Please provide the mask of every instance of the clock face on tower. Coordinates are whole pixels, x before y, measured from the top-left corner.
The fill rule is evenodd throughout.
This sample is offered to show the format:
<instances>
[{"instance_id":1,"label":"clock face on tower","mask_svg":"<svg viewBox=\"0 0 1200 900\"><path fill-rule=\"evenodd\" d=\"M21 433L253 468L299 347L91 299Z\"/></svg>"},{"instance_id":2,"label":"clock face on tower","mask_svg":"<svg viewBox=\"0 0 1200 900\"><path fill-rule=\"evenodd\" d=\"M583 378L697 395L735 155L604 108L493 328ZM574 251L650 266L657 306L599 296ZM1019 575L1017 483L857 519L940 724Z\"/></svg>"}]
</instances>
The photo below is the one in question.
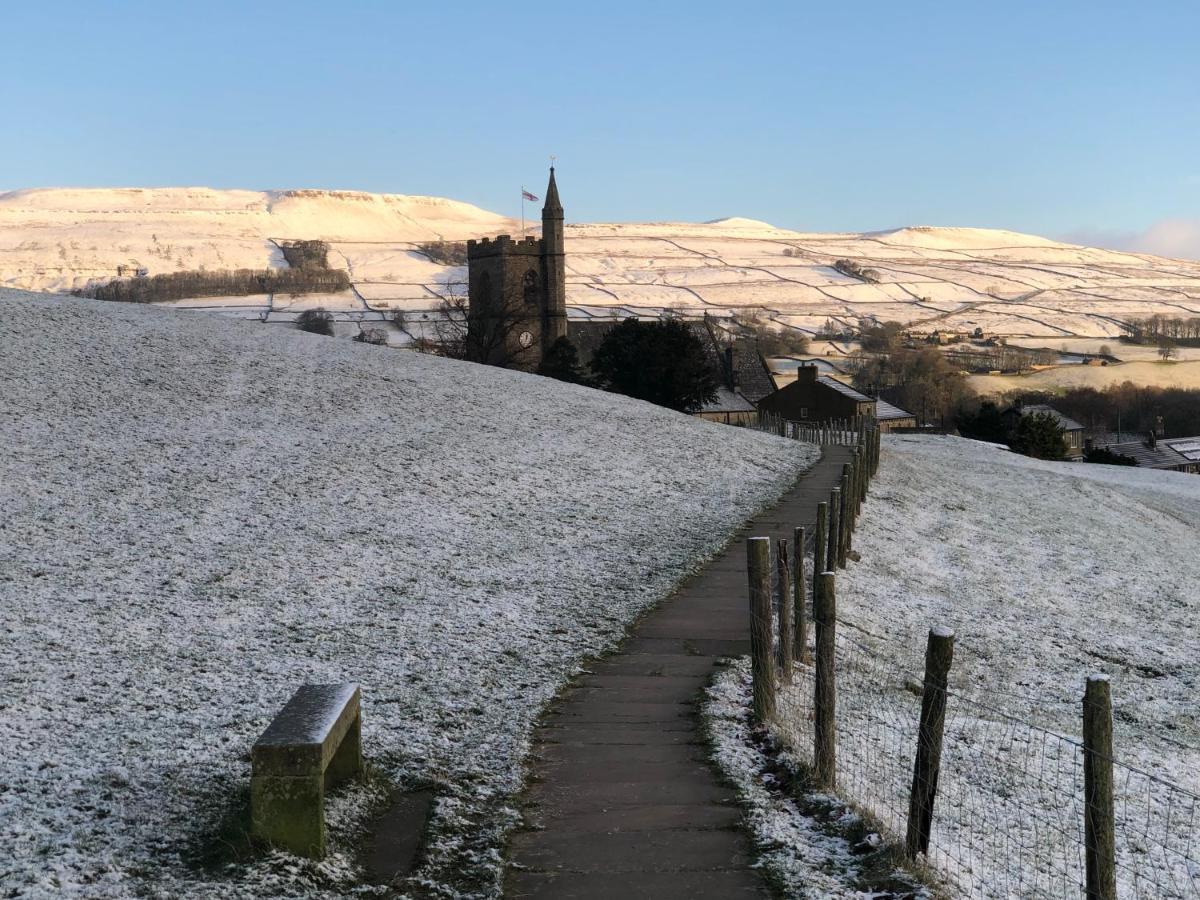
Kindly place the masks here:
<instances>
[{"instance_id":1,"label":"clock face on tower","mask_svg":"<svg viewBox=\"0 0 1200 900\"><path fill-rule=\"evenodd\" d=\"M533 342L533 336L531 332L527 331L523 331L519 335L518 339L519 343L522 348L529 348Z\"/></svg>"}]
</instances>

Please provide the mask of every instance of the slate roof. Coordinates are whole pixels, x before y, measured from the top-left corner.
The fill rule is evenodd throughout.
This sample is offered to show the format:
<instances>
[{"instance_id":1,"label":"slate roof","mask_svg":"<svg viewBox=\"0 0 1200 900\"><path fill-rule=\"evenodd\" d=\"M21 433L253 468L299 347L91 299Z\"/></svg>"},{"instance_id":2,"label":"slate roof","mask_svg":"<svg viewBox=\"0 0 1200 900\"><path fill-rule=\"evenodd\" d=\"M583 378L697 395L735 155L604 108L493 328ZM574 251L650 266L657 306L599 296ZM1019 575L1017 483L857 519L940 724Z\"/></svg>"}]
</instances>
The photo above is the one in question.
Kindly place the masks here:
<instances>
[{"instance_id":1,"label":"slate roof","mask_svg":"<svg viewBox=\"0 0 1200 900\"><path fill-rule=\"evenodd\" d=\"M876 419L883 421L911 418L915 419L914 415L879 398L876 402Z\"/></svg>"},{"instance_id":2,"label":"slate roof","mask_svg":"<svg viewBox=\"0 0 1200 900\"><path fill-rule=\"evenodd\" d=\"M818 375L818 382L858 402L875 402L868 396L841 381L825 375Z\"/></svg>"},{"instance_id":3,"label":"slate roof","mask_svg":"<svg viewBox=\"0 0 1200 900\"><path fill-rule=\"evenodd\" d=\"M1158 469L1175 469L1200 463L1200 437L1159 439L1153 448L1148 446L1145 439L1108 445L1107 450L1134 459L1139 467Z\"/></svg>"},{"instance_id":4,"label":"slate roof","mask_svg":"<svg viewBox=\"0 0 1200 900\"><path fill-rule=\"evenodd\" d=\"M1053 416L1060 426L1067 431L1083 430L1084 426L1076 421L1064 415L1049 405L1043 404L1030 404L1019 407L1014 407L1014 412L1023 415L1032 415L1042 413L1047 413Z\"/></svg>"},{"instance_id":5,"label":"slate roof","mask_svg":"<svg viewBox=\"0 0 1200 900\"><path fill-rule=\"evenodd\" d=\"M706 413L745 412L751 412L755 411L755 406L739 393L730 390L724 386L720 386L717 390L716 397L711 401L703 405L700 411Z\"/></svg>"}]
</instances>

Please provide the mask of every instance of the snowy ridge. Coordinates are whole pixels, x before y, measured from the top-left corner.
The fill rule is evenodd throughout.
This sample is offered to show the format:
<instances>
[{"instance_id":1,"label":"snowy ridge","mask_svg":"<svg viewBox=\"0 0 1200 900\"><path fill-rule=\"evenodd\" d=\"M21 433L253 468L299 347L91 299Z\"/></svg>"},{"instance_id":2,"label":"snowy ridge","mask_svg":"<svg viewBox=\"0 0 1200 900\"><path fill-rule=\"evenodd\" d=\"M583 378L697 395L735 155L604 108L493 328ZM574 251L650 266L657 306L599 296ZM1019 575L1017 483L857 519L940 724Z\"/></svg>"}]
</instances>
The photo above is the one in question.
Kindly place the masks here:
<instances>
[{"instance_id":1,"label":"snowy ridge","mask_svg":"<svg viewBox=\"0 0 1200 900\"><path fill-rule=\"evenodd\" d=\"M515 815L510 806L533 717L584 657L613 645L628 621L722 544L729 530L788 486L813 453L802 444L693 419L631 400L530 376L202 315L0 291L0 509L0 848L0 892L28 896L344 896L358 877L347 840L372 795L352 792L329 809L335 852L316 866L281 856L214 870L193 863L248 783L247 749L300 683L355 681L363 687L364 751L369 762L400 785L434 784L439 795L422 883L436 891L496 892L501 837Z\"/></svg>"},{"instance_id":2,"label":"snowy ridge","mask_svg":"<svg viewBox=\"0 0 1200 900\"><path fill-rule=\"evenodd\" d=\"M568 306L573 317L656 316L668 310L691 315L723 315L754 308L783 326L814 334L828 321L855 327L871 319L900 321L917 330L982 331L1041 345L1072 337L1112 340L1129 318L1200 316L1200 262L1090 248L1002 230L922 226L860 234L822 234L790 230L734 216L705 223L581 223L570 221L569 188L564 185L567 207ZM319 302L328 307L356 313L435 310L451 284L464 282L464 270L434 264L414 249L419 242L519 233L519 222L464 203L437 198L330 191L224 191L179 188L107 190L49 189L0 193L0 286L38 290L66 290L117 277L119 267L158 272L283 265L273 239L322 239L332 243L331 264L349 270L355 291ZM267 298L192 302L251 318L279 311ZM842 258L874 271L871 282L845 276L832 268ZM536 234L535 210L528 229Z\"/></svg>"}]
</instances>

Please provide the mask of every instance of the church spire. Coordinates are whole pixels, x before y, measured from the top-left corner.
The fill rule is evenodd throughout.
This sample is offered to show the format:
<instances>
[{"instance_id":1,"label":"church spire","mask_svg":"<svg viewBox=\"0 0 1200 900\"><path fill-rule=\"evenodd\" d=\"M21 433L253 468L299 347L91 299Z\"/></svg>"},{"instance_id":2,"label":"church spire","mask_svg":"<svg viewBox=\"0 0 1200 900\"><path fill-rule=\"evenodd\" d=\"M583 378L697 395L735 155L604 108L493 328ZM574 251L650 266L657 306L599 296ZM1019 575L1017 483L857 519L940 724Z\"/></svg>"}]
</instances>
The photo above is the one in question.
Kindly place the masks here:
<instances>
[{"instance_id":1,"label":"church spire","mask_svg":"<svg viewBox=\"0 0 1200 900\"><path fill-rule=\"evenodd\" d=\"M555 178L555 168L551 166L548 186L546 192L543 210L543 218L552 215L558 218L562 218L563 212L563 208L560 201Z\"/></svg>"}]
</instances>

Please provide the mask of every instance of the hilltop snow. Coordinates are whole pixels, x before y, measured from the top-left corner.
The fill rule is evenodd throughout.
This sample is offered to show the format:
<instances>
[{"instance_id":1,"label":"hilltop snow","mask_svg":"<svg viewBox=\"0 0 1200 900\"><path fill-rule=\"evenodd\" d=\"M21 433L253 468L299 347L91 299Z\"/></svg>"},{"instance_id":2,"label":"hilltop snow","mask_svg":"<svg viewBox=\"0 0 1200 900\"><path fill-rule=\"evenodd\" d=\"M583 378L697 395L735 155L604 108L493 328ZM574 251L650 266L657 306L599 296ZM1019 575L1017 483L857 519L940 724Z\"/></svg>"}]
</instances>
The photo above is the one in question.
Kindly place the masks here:
<instances>
[{"instance_id":1,"label":"hilltop snow","mask_svg":"<svg viewBox=\"0 0 1200 900\"><path fill-rule=\"evenodd\" d=\"M1200 262L1088 248L1000 230L922 226L865 234L812 234L736 217L704 223L571 223L569 186L562 185L567 208L567 299L572 317L657 316L670 309L680 314L723 316L752 308L785 327L814 334L830 321L853 327L873 319L900 321L919 331L976 329L1037 344L1074 336L1108 340L1122 333L1121 322L1158 313L1174 317L1200 316ZM0 193L0 286L40 290L70 290L144 269L153 274L189 269L257 268L284 264L275 240L320 238L331 243L330 264L347 270L355 289L340 296L306 299L338 311L342 320L381 322L401 342L413 336L388 320L390 312L405 310L410 322L436 310L446 294L463 289L464 269L434 263L416 249L421 242L520 232L520 222L463 203L435 198L332 191L221 191L194 189L102 190L60 189ZM288 299L265 297L197 300L189 306L223 308L232 315L290 321L297 309ZM843 276L831 268L838 259L850 259L875 272L870 283ZM537 231L536 211L530 210L529 231Z\"/></svg>"},{"instance_id":2,"label":"hilltop snow","mask_svg":"<svg viewBox=\"0 0 1200 900\"><path fill-rule=\"evenodd\" d=\"M377 792L361 788L330 807L334 854L319 865L281 855L226 865L203 864L231 837L221 826L245 802L249 747L300 683L355 681L363 686L365 753L369 764L399 786L433 784L439 797L419 880L425 893L493 894L498 889L499 843L515 815L510 806L533 717L583 659L614 644L626 624L722 543L730 529L785 488L816 454L812 447L687 417L618 396L521 374L197 314L50 297L0 295L0 746L0 895L29 897L159 897L344 896L358 880L352 835Z\"/></svg>"}]
</instances>

